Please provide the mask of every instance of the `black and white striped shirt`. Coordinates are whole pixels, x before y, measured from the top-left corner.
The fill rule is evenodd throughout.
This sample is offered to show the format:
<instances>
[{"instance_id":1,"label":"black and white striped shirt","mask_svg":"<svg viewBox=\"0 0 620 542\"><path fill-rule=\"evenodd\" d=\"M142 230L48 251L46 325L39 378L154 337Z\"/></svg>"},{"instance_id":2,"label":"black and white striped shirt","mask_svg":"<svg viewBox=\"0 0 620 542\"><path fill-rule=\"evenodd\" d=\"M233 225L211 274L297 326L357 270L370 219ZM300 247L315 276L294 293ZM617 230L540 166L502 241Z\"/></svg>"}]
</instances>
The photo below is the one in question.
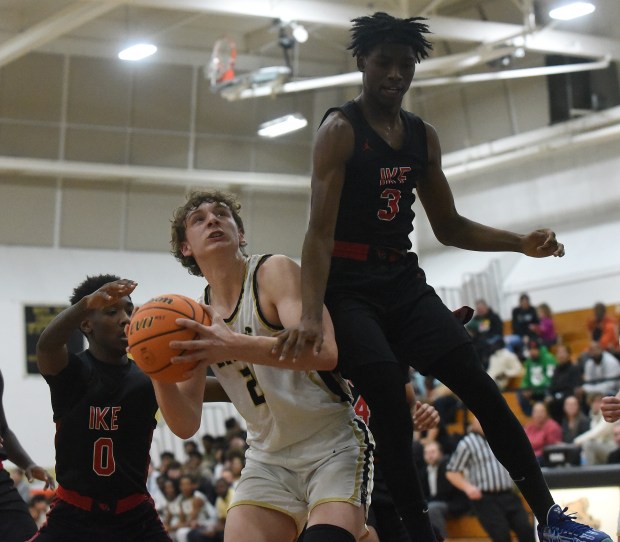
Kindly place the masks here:
<instances>
[{"instance_id":1,"label":"black and white striped shirt","mask_svg":"<svg viewBox=\"0 0 620 542\"><path fill-rule=\"evenodd\" d=\"M452 455L447 466L447 471L466 472L469 482L485 492L499 492L513 489L513 482L508 472L499 462L494 455L485 437L475 432L471 432L461 439L456 449Z\"/></svg>"}]
</instances>

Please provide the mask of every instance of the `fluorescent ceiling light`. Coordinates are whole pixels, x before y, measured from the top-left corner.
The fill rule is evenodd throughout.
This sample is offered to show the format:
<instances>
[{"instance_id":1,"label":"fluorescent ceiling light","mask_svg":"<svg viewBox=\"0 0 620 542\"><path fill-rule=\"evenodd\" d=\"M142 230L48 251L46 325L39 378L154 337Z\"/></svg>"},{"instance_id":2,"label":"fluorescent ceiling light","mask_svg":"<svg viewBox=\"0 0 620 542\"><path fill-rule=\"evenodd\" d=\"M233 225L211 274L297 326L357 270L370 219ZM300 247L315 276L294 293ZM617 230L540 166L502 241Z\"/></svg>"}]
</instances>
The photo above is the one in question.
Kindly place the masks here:
<instances>
[{"instance_id":1,"label":"fluorescent ceiling light","mask_svg":"<svg viewBox=\"0 0 620 542\"><path fill-rule=\"evenodd\" d=\"M157 51L157 47L155 45L146 43L140 43L129 47L125 49L118 53L118 57L122 60L132 61L136 61L141 60L147 57L153 55Z\"/></svg>"},{"instance_id":2,"label":"fluorescent ceiling light","mask_svg":"<svg viewBox=\"0 0 620 542\"><path fill-rule=\"evenodd\" d=\"M296 23L292 23L292 34L295 40L299 43L305 43L308 39L309 35L307 29L303 25Z\"/></svg>"},{"instance_id":3,"label":"fluorescent ceiling light","mask_svg":"<svg viewBox=\"0 0 620 542\"><path fill-rule=\"evenodd\" d=\"M306 119L299 113L291 114L260 124L257 134L263 137L273 138L304 128L308 123Z\"/></svg>"},{"instance_id":4,"label":"fluorescent ceiling light","mask_svg":"<svg viewBox=\"0 0 620 542\"><path fill-rule=\"evenodd\" d=\"M585 1L579 1L566 4L554 9L549 12L549 16L554 19L561 20L570 20L590 14L595 10L595 6L591 2Z\"/></svg>"}]
</instances>

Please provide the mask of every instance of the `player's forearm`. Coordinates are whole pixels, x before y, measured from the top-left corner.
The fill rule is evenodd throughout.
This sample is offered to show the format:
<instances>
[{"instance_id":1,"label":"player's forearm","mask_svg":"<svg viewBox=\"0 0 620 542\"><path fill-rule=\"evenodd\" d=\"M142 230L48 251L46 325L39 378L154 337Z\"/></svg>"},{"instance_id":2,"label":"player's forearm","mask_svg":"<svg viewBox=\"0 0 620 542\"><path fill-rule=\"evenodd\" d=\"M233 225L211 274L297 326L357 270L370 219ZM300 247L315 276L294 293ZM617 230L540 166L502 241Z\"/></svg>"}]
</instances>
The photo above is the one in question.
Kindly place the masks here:
<instances>
[{"instance_id":1,"label":"player's forearm","mask_svg":"<svg viewBox=\"0 0 620 542\"><path fill-rule=\"evenodd\" d=\"M253 364L277 367L283 369L304 370L314 370L329 371L335 368L337 360L337 351L334 341L325 341L323 347L318 355L314 353L311 344L306 344L298 358L294 361L289 358L280 360L279 354L272 352L277 341L275 337L253 336L236 333L234 343L228 351L230 359L245 361Z\"/></svg>"},{"instance_id":2,"label":"player's forearm","mask_svg":"<svg viewBox=\"0 0 620 542\"><path fill-rule=\"evenodd\" d=\"M443 244L467 250L491 252L523 252L522 244L524 236L519 234L504 230L494 228L476 222L459 215L445 227L441 230L435 232L438 239Z\"/></svg>"},{"instance_id":3,"label":"player's forearm","mask_svg":"<svg viewBox=\"0 0 620 542\"><path fill-rule=\"evenodd\" d=\"M191 438L199 429L201 421L204 390L204 373L192 377L189 381L178 383L165 383L153 380L153 385L159 407L166 422L173 433L183 439Z\"/></svg>"},{"instance_id":4,"label":"player's forearm","mask_svg":"<svg viewBox=\"0 0 620 542\"><path fill-rule=\"evenodd\" d=\"M72 334L80 325L89 312L86 298L80 299L80 301L64 310L53 319L46 327L41 334L37 343L37 352L45 352L58 350L66 345Z\"/></svg>"},{"instance_id":5,"label":"player's forearm","mask_svg":"<svg viewBox=\"0 0 620 542\"><path fill-rule=\"evenodd\" d=\"M3 439L3 447L9 460L23 470L25 470L30 466L34 464L34 462L29 455L24 449L14 433L10 428L7 428L2 435Z\"/></svg>"},{"instance_id":6,"label":"player's forearm","mask_svg":"<svg viewBox=\"0 0 620 542\"><path fill-rule=\"evenodd\" d=\"M326 287L331 261L331 255L333 248L333 239L321 236L309 229L304 241L302 253L301 275L302 291L302 319L321 321Z\"/></svg>"}]
</instances>

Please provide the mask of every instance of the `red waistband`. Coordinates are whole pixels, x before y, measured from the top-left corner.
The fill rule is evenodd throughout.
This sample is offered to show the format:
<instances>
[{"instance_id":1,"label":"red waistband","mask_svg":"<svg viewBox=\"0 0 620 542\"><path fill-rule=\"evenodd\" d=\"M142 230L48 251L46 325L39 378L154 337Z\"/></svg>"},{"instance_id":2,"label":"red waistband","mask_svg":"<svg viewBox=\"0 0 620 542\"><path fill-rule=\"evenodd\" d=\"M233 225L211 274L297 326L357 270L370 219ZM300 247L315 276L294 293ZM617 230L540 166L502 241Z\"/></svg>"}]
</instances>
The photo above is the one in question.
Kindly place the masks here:
<instances>
[{"instance_id":1,"label":"red waistband","mask_svg":"<svg viewBox=\"0 0 620 542\"><path fill-rule=\"evenodd\" d=\"M361 261L367 261L370 245L366 244L354 243L339 241L335 240L332 255L332 256L337 257Z\"/></svg>"},{"instance_id":2,"label":"red waistband","mask_svg":"<svg viewBox=\"0 0 620 542\"><path fill-rule=\"evenodd\" d=\"M56 490L56 496L62 500L76 507L90 512L95 511L110 512L114 514L121 514L134 508L150 498L147 494L141 493L136 493L109 503L102 502L74 491L58 486Z\"/></svg>"},{"instance_id":3,"label":"red waistband","mask_svg":"<svg viewBox=\"0 0 620 542\"><path fill-rule=\"evenodd\" d=\"M331 256L335 257L361 261L375 260L392 263L401 260L407 255L407 251L388 247L384 247L366 244L341 241L335 240Z\"/></svg>"}]
</instances>

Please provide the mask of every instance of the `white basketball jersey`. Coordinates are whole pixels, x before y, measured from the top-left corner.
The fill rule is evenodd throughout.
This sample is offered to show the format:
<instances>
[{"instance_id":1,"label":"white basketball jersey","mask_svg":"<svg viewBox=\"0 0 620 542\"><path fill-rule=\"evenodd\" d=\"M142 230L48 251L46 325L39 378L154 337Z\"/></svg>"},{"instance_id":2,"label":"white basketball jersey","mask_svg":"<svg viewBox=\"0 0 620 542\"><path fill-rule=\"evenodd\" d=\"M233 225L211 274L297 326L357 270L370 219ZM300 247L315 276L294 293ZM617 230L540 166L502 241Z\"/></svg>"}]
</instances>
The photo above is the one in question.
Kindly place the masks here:
<instances>
[{"instance_id":1,"label":"white basketball jersey","mask_svg":"<svg viewBox=\"0 0 620 542\"><path fill-rule=\"evenodd\" d=\"M247 424L248 444L256 451L271 454L311 439L321 431L339 425L343 427L350 426L355 415L350 401L351 397L348 385L336 372L301 371L253 364L244 360L232 360L212 365L212 370ZM227 325L237 332L258 336L271 336L280 329L265 321L258 303L258 287L255 275L259 267L270 256L266 255L253 255L248 258L246 275L238 303L233 313L226 321Z\"/></svg>"}]
</instances>

